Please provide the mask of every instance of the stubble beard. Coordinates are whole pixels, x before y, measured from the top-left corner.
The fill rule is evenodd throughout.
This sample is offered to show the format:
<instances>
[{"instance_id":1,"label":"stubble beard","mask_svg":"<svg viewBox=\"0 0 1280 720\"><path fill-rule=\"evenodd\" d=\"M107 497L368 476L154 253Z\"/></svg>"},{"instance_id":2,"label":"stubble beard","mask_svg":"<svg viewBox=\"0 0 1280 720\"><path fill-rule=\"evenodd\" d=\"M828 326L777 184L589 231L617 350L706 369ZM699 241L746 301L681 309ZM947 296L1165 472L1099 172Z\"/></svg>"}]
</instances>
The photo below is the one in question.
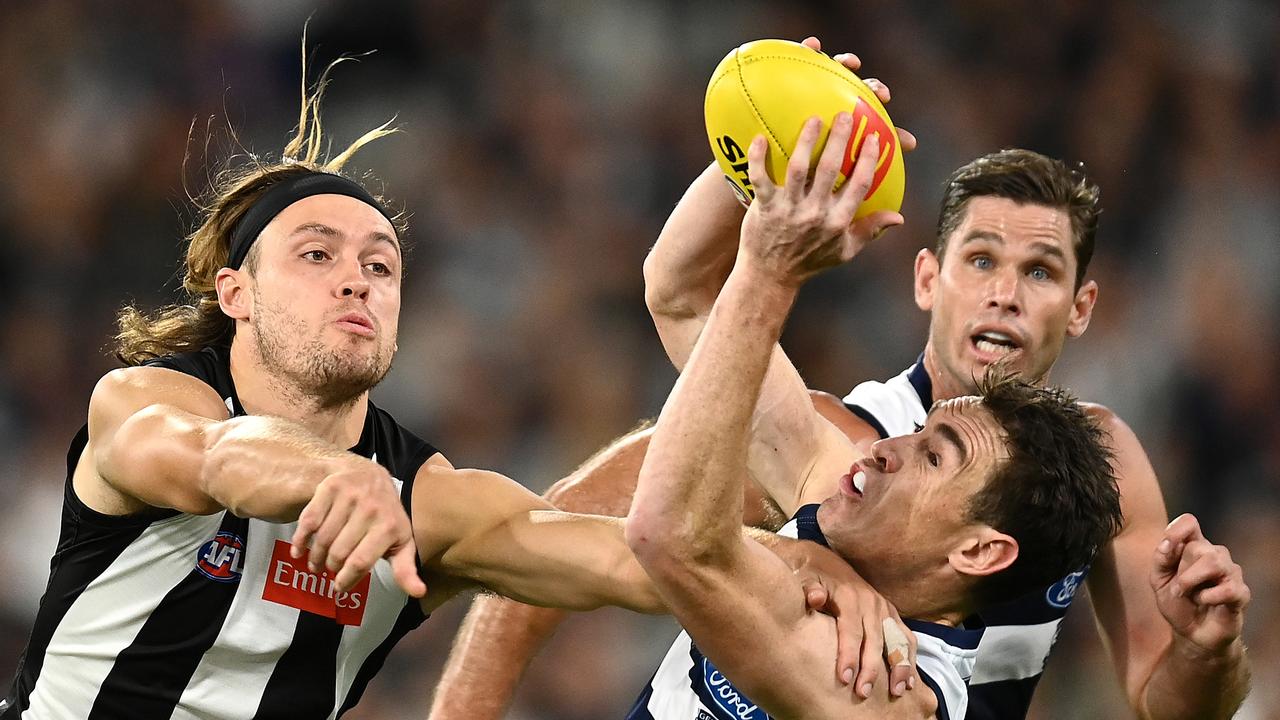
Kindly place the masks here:
<instances>
[{"instance_id":1,"label":"stubble beard","mask_svg":"<svg viewBox=\"0 0 1280 720\"><path fill-rule=\"evenodd\" d=\"M311 335L306 324L295 319L283 308L264 301L255 294L255 311L252 323L257 351L263 367L271 376L277 378L304 402L313 403L318 410L350 405L381 381L391 369L392 352L381 344L373 353L347 352L328 345L319 336Z\"/></svg>"}]
</instances>

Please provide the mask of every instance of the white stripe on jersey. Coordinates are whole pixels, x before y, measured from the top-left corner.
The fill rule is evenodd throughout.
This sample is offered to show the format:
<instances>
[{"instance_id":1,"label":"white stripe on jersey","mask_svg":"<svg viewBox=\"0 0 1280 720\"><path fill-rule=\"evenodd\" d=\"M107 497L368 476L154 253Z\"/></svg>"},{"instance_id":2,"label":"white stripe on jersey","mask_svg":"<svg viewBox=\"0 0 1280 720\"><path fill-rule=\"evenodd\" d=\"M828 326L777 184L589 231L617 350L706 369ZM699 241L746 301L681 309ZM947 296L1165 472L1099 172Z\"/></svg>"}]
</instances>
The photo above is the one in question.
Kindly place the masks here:
<instances>
[{"instance_id":1,"label":"white stripe on jersey","mask_svg":"<svg viewBox=\"0 0 1280 720\"><path fill-rule=\"evenodd\" d=\"M131 644L140 629L168 592L194 570L198 550L217 534L224 516L220 513L208 516L182 514L150 525L76 600L53 635L24 719L88 717L100 685L114 666L117 655ZM297 523L279 524L250 519L240 583L215 643L204 654L171 715L174 720L200 720L212 717L252 717L257 710L274 667L291 644L300 610L262 598L276 541L290 542ZM335 697L329 718L335 718L364 661L389 635L407 599L396 584L389 563L380 559L371 574L370 589L361 625L344 627L336 664ZM403 482L393 478L399 492Z\"/></svg>"},{"instance_id":2,"label":"white stripe on jersey","mask_svg":"<svg viewBox=\"0 0 1280 720\"><path fill-rule=\"evenodd\" d=\"M975 669L972 682L977 684L1034 677L1042 672L1058 633L1061 619L1034 625L1011 625L986 627L978 649L981 660Z\"/></svg>"},{"instance_id":3,"label":"white stripe on jersey","mask_svg":"<svg viewBox=\"0 0 1280 720\"><path fill-rule=\"evenodd\" d=\"M869 381L859 384L844 399L845 404L860 406L878 420L890 437L909 434L925 423L927 410L909 379L914 365L886 382Z\"/></svg>"},{"instance_id":4,"label":"white stripe on jersey","mask_svg":"<svg viewBox=\"0 0 1280 720\"><path fill-rule=\"evenodd\" d=\"M266 580L272 570L268 565L276 539L289 543L297 523L279 524L250 519L249 535L252 551L247 554L240 590L234 598L221 632L214 644L205 654L187 686L172 717L176 720L200 720L211 717L252 717L256 711L275 664L291 644L299 613L297 609L263 599ZM368 604L361 626L345 626L337 655L334 709L328 717L334 719L364 660L389 634L406 599L396 584L389 563L380 559L372 572ZM402 481L393 477L398 493L402 487ZM345 655L349 648L355 654Z\"/></svg>"},{"instance_id":5,"label":"white stripe on jersey","mask_svg":"<svg viewBox=\"0 0 1280 720\"><path fill-rule=\"evenodd\" d=\"M182 515L155 522L121 553L103 573L89 584L70 607L52 635L46 651L43 669L38 678L22 718L83 718L89 715L99 687L113 667L117 654L127 648L168 591L191 573L197 549L214 536L222 520L221 513L212 516Z\"/></svg>"},{"instance_id":6,"label":"white stripe on jersey","mask_svg":"<svg viewBox=\"0 0 1280 720\"><path fill-rule=\"evenodd\" d=\"M913 631L917 641L917 668L934 680L943 697L937 698L940 705L946 709L951 720L961 720L966 717L968 702L968 681L973 672L978 649L963 649L948 644L939 638L924 632Z\"/></svg>"}]
</instances>

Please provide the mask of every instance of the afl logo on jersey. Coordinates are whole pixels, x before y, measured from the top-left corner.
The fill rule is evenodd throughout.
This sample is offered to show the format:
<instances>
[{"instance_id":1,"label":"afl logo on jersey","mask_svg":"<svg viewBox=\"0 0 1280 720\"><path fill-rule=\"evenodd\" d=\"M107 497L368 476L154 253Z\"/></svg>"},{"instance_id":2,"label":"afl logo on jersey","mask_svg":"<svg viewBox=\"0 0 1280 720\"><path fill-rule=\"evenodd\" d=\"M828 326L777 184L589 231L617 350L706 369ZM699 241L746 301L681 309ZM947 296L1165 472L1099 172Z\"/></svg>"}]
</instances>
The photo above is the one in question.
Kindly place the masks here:
<instances>
[{"instance_id":1,"label":"afl logo on jersey","mask_svg":"<svg viewBox=\"0 0 1280 720\"><path fill-rule=\"evenodd\" d=\"M211 540L202 545L197 554L196 568L201 574L214 581L226 583L239 582L244 566L244 542L241 537L230 532L221 531Z\"/></svg>"},{"instance_id":2,"label":"afl logo on jersey","mask_svg":"<svg viewBox=\"0 0 1280 720\"><path fill-rule=\"evenodd\" d=\"M1070 605L1078 588L1086 573L1088 568L1069 574L1046 590L1046 601L1055 608L1063 609Z\"/></svg>"},{"instance_id":3,"label":"afl logo on jersey","mask_svg":"<svg viewBox=\"0 0 1280 720\"><path fill-rule=\"evenodd\" d=\"M771 720L770 716L739 691L709 660L703 657L701 663L705 688L718 709L726 713L735 720Z\"/></svg>"}]
</instances>

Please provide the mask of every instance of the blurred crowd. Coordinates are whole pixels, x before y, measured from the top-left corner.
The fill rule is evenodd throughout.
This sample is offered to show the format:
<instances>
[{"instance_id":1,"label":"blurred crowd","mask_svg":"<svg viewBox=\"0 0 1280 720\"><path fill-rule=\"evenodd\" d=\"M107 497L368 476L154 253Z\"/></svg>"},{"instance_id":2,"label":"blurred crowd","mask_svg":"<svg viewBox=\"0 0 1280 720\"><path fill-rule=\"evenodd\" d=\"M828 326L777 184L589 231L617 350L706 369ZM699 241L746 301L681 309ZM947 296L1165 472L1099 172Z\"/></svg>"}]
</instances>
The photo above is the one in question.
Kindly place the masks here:
<instances>
[{"instance_id":1,"label":"blurred crowd","mask_svg":"<svg viewBox=\"0 0 1280 720\"><path fill-rule=\"evenodd\" d=\"M278 154L297 121L301 33L309 15L312 69L344 53L376 52L335 70L326 105L326 128L337 148L393 116L403 132L369 146L354 163L409 212L412 242L397 365L374 399L462 466L495 468L540 491L639 419L656 414L674 379L643 307L641 261L678 196L711 158L700 117L706 79L723 54L747 39L819 35L831 52L852 50L893 89L892 116L921 139L907 163L906 222L848 268L817 280L806 291L783 341L812 386L843 394L857 381L894 375L920 352L928 323L910 299L911 259L932 242L942 179L960 163L1000 147L1023 146L1085 164L1103 189L1104 211L1092 273L1102 288L1092 327L1070 344L1053 380L1119 411L1146 444L1173 515L1195 511L1211 539L1229 545L1255 595L1246 626L1255 687L1241 719L1280 718L1280 572L1280 157L1280 8L1271 0L1037 2L870 0L844 3L683 0L343 1L42 0L0 3L0 367L0 683L8 685L45 581L57 532L67 444L81 423L92 385L116 363L107 351L115 311L124 301L152 307L175 298L182 240L196 216L191 201L232 153ZM537 660L510 716L524 720L621 718L674 634L672 623L604 610L574 619ZM1073 610L1036 703L1034 718L1123 718L1123 700L1086 608ZM422 717L466 601L442 610L399 647L352 719Z\"/></svg>"}]
</instances>

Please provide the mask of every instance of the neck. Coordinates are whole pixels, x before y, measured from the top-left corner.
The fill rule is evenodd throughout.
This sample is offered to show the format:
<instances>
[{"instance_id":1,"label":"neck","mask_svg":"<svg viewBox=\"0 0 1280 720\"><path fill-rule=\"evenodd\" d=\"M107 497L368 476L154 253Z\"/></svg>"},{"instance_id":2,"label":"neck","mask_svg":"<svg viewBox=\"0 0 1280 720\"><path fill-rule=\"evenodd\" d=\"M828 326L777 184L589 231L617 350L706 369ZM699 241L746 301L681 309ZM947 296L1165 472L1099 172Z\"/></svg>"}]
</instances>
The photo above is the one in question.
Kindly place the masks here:
<instances>
[{"instance_id":1,"label":"neck","mask_svg":"<svg viewBox=\"0 0 1280 720\"><path fill-rule=\"evenodd\" d=\"M966 589L955 582L955 576L948 563L944 567L933 569L922 568L913 572L901 572L902 564L898 565L892 577L874 577L856 568L870 584L898 610L901 616L952 627L958 627L969 613L964 608L957 605L957 598L965 597Z\"/></svg>"},{"instance_id":2,"label":"neck","mask_svg":"<svg viewBox=\"0 0 1280 720\"><path fill-rule=\"evenodd\" d=\"M926 345L923 362L932 385L934 401L944 400L972 394L973 390L957 381L948 373L944 369L938 357L931 339Z\"/></svg>"},{"instance_id":3,"label":"neck","mask_svg":"<svg viewBox=\"0 0 1280 720\"><path fill-rule=\"evenodd\" d=\"M322 399L308 392L289 379L268 371L263 367L261 359L248 342L242 342L238 336L232 343L230 357L230 371L239 401L247 414L280 417L296 422L317 436L345 450L358 444L363 429L368 408L368 391L341 405L326 405Z\"/></svg>"}]
</instances>

